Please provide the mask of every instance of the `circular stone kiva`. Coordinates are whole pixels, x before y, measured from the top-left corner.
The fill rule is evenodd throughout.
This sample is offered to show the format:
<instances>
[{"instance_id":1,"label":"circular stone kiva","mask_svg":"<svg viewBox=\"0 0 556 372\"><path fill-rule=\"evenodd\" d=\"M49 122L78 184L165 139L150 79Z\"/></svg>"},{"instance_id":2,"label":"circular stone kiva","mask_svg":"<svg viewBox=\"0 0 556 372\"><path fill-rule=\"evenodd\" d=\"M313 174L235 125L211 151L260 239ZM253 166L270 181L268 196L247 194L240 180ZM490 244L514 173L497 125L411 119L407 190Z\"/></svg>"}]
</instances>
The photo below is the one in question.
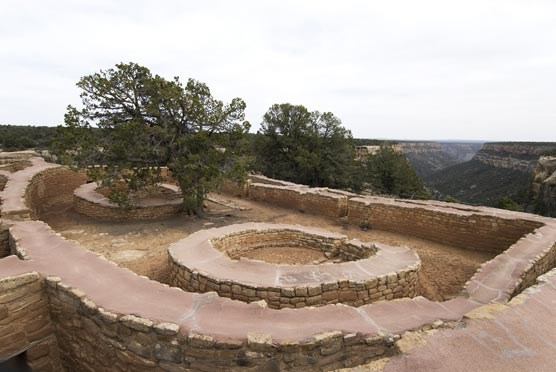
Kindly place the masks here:
<instances>
[{"instance_id":1,"label":"circular stone kiva","mask_svg":"<svg viewBox=\"0 0 556 372\"><path fill-rule=\"evenodd\" d=\"M221 296L248 302L264 300L272 308L297 308L338 303L359 306L381 300L415 296L417 292L417 277L421 262L415 251L405 247L395 247L372 243L364 243L358 240L349 240L346 236L321 229L296 225L256 223L246 223L199 231L169 246L171 269L170 281L172 285L194 292L216 292ZM240 256L259 248L297 247L321 251L328 258L335 261L318 264L297 265L273 264ZM229 257L241 257L237 261Z\"/></svg>"},{"instance_id":2,"label":"circular stone kiva","mask_svg":"<svg viewBox=\"0 0 556 372\"><path fill-rule=\"evenodd\" d=\"M148 220L166 218L181 212L183 208L183 202L179 190L176 186L168 184L161 184L157 185L165 192L148 198L136 200L130 208L123 208L110 202L108 198L97 192L98 186L95 182L83 184L74 191L74 209L79 213L97 219L112 221L135 220Z\"/></svg>"}]
</instances>

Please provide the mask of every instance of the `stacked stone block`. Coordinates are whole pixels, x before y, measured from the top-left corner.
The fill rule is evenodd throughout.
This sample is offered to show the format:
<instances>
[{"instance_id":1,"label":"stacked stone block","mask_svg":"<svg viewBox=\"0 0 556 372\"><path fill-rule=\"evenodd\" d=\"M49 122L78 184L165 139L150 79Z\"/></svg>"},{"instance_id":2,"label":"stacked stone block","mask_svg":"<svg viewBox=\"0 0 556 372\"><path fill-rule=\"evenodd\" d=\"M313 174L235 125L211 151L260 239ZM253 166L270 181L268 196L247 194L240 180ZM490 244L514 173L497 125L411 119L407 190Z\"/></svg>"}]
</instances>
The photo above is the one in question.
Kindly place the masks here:
<instances>
[{"instance_id":1,"label":"stacked stone block","mask_svg":"<svg viewBox=\"0 0 556 372\"><path fill-rule=\"evenodd\" d=\"M401 233L460 247L465 249L501 253L524 235L543 225L542 223L530 219L508 218L480 213L461 212L449 211L401 203L375 198L353 198L348 201L348 220L350 224L367 228L374 228Z\"/></svg>"},{"instance_id":2,"label":"stacked stone block","mask_svg":"<svg viewBox=\"0 0 556 372\"><path fill-rule=\"evenodd\" d=\"M556 267L556 242L551 246L547 250L530 261L529 267L525 270L521 276L519 284L512 294L512 297L520 293L527 288L535 284L539 276L546 273Z\"/></svg>"},{"instance_id":3,"label":"stacked stone block","mask_svg":"<svg viewBox=\"0 0 556 372\"><path fill-rule=\"evenodd\" d=\"M172 193L166 192L162 193L154 199L144 203L138 202L127 209L111 203L108 199L100 194L96 191L97 187L96 183L91 183L80 186L73 194L73 205L75 210L79 213L95 219L112 221L135 220L150 220L166 218L179 213L183 210L183 202L176 192Z\"/></svg>"},{"instance_id":4,"label":"stacked stone block","mask_svg":"<svg viewBox=\"0 0 556 372\"><path fill-rule=\"evenodd\" d=\"M9 234L9 225L0 223L0 258L6 257L6 256L10 255Z\"/></svg>"},{"instance_id":5,"label":"stacked stone block","mask_svg":"<svg viewBox=\"0 0 556 372\"><path fill-rule=\"evenodd\" d=\"M345 334L337 331L318 334L301 342L290 340L274 340L272 335L246 332L246 338L207 335L193 331L183 332L177 324L157 322L129 314L115 314L100 307L86 297L85 293L65 285L58 277L47 277L46 282L48 296L51 300L51 312L59 342L60 356L67 371L77 370L105 372L120 371L148 371L157 370L170 372L188 370L200 371L253 369L258 371L279 370L329 370L359 364L391 350L393 345L384 337L366 337L354 334Z\"/></svg>"},{"instance_id":6,"label":"stacked stone block","mask_svg":"<svg viewBox=\"0 0 556 372\"><path fill-rule=\"evenodd\" d=\"M0 191L3 191L8 180L8 177L4 175L0 174Z\"/></svg>"},{"instance_id":7,"label":"stacked stone block","mask_svg":"<svg viewBox=\"0 0 556 372\"><path fill-rule=\"evenodd\" d=\"M44 282L36 272L12 277L0 278L0 362L11 358L24 352L28 364L34 371L61 371L57 340L54 332L54 328L48 310L48 298L44 289Z\"/></svg>"},{"instance_id":8,"label":"stacked stone block","mask_svg":"<svg viewBox=\"0 0 556 372\"><path fill-rule=\"evenodd\" d=\"M53 205L66 204L71 204L73 200L73 194L74 190L86 182L86 176L84 173L76 172L64 167L59 167L46 170L35 175L31 180L27 188L25 196L27 205L31 207L31 218L37 218L43 213L49 210Z\"/></svg>"},{"instance_id":9,"label":"stacked stone block","mask_svg":"<svg viewBox=\"0 0 556 372\"><path fill-rule=\"evenodd\" d=\"M349 241L346 237L326 236L308 233L300 228L277 228L247 229L237 225L236 231L214 236L207 242L213 248L233 259L239 258L251 250L268 247L303 247L320 251L330 258L347 263L337 273L342 279L331 280L326 270L319 270L317 265L300 265L296 274L308 278L303 285L295 284L289 285L282 283L270 286L254 282L243 282L233 275L233 270L227 278L217 277L215 273L196 270L194 261L175 259L176 248L171 248L169 263L171 268L170 284L191 292L215 292L224 297L247 302L265 301L268 307L276 309L307 307L341 303L354 306L360 306L378 301L406 297L414 297L418 291L418 272L421 263L416 256L413 264L397 268L396 272L375 276L370 274L360 279L349 280L339 273L356 269L357 261L371 257L377 253L377 247L354 240ZM268 265L279 273L281 265ZM180 246L189 247L186 237ZM211 270L218 270L220 264L214 264ZM327 280L319 280L318 275L325 275ZM205 254L200 254L199 259L204 260ZM234 266L225 264L228 269ZM207 251L207 257L212 254Z\"/></svg>"},{"instance_id":10,"label":"stacked stone block","mask_svg":"<svg viewBox=\"0 0 556 372\"><path fill-rule=\"evenodd\" d=\"M343 195L326 191L321 189L313 189L305 187L297 187L285 186L257 183L249 183L249 197L254 200L261 201L304 212L322 215L334 218L344 217L347 212L347 197Z\"/></svg>"},{"instance_id":11,"label":"stacked stone block","mask_svg":"<svg viewBox=\"0 0 556 372\"><path fill-rule=\"evenodd\" d=\"M427 328L438 322L460 320L465 313L479 304L474 296L470 301L464 296L439 304L421 298L369 305L356 310L342 305L303 310L310 322L328 314L328 322L320 324L319 329L347 329L342 322L352 317L357 320L349 332L333 331L317 334L306 332L307 338L292 340L267 333L252 332L248 328L272 324L277 317L298 312L266 309L253 304L240 304L208 295L185 294L176 288L174 293L197 298L196 306L183 324L167 323L160 319L147 319L137 316L147 305L139 305L131 311L111 312L92 302L85 293L64 283L60 278L50 277L45 280L31 270L28 274L0 277L0 361L22 352L33 369L45 371L109 371L165 371L198 370L202 371L248 369L257 370L329 370L361 364L373 357L387 353L393 349L393 342L398 335L408 330ZM429 224L444 225L461 239L471 241L472 227L464 228L459 220L484 226L476 231L489 242L480 249L503 249L502 244L513 244L510 249L482 267L473 279L482 289L491 286L493 278L503 282L493 290L506 297L487 297L484 302L508 300L514 288L516 293L536 281L535 276L550 269L556 262L555 226L553 220L512 215L507 212L477 211L484 219L476 219L469 213L446 212L447 207L438 218L430 220ZM58 268L59 254L69 252L67 241L59 236L53 245L65 247L46 253L36 242L26 247L21 234L10 238L16 254L22 258L31 258L24 264L47 273ZM216 313L226 317L230 308L241 314L257 306L257 324L244 321L245 331L230 327L210 328L211 318L200 327L198 321L209 308L225 308L226 312ZM41 233L34 221L19 222L25 237ZM14 257L0 259L1 274L11 271ZM47 198L31 197L27 200L33 210L42 210L36 203L48 203ZM390 277L377 280L377 288L388 286ZM512 236L522 231L527 234L514 245ZM104 277L111 270L123 270L114 265L108 271L99 271L95 277ZM136 295L143 287L129 286L130 295ZM30 257L25 248L43 253L38 257ZM502 232L505 236L499 241L487 235ZM396 216L403 218L420 217L416 214L400 214ZM519 220L513 225L495 219L511 220ZM293 289L293 297L306 291ZM521 283L516 284L514 274L520 275ZM382 202L366 206L370 211ZM384 208L401 206L391 202ZM388 328L391 334L377 333ZM433 209L432 204L417 209ZM170 289L159 284L159 291ZM404 228L415 233L406 222ZM519 232L506 232L514 228ZM374 323L376 330L369 328ZM273 332L282 332L275 327Z\"/></svg>"}]
</instances>

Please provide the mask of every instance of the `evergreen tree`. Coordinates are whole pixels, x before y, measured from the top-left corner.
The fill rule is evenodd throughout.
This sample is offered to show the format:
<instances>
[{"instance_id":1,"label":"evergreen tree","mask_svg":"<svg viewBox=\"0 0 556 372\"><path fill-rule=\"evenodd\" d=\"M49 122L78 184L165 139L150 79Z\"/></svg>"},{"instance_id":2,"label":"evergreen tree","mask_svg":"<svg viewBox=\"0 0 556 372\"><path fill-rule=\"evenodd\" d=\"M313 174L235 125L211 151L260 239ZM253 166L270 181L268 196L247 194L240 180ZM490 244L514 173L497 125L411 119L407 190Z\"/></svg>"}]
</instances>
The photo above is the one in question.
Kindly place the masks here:
<instances>
[{"instance_id":1,"label":"evergreen tree","mask_svg":"<svg viewBox=\"0 0 556 372\"><path fill-rule=\"evenodd\" d=\"M103 168L93 168L92 177L110 187L116 182L124 181L131 191L151 185L159 180L160 166L167 166L180 185L186 210L201 214L205 194L215 187L223 177L242 178L245 172L244 134L249 130L249 123L244 120L245 103L237 97L227 104L213 98L208 86L191 78L184 86L177 76L171 80L152 74L149 69L134 63L118 64L114 68L83 77L77 85L82 91L81 95L83 109L68 106L64 126L60 128L54 148L65 163L80 167L103 164Z\"/></svg>"},{"instance_id":2,"label":"evergreen tree","mask_svg":"<svg viewBox=\"0 0 556 372\"><path fill-rule=\"evenodd\" d=\"M255 141L255 153L257 160L257 170L270 177L308 185L316 187L351 188L357 187L352 176L355 170L354 155L354 146L351 132L343 127L339 118L329 112L321 113L317 111L310 112L303 106L286 103L273 105L264 115L262 124Z\"/></svg>"},{"instance_id":3,"label":"evergreen tree","mask_svg":"<svg viewBox=\"0 0 556 372\"><path fill-rule=\"evenodd\" d=\"M421 180L412 169L405 156L390 145L382 145L377 152L369 155L363 162L364 179L370 189L377 193L382 194L394 195L400 197L414 199L412 198L426 199L430 197L426 191Z\"/></svg>"}]
</instances>

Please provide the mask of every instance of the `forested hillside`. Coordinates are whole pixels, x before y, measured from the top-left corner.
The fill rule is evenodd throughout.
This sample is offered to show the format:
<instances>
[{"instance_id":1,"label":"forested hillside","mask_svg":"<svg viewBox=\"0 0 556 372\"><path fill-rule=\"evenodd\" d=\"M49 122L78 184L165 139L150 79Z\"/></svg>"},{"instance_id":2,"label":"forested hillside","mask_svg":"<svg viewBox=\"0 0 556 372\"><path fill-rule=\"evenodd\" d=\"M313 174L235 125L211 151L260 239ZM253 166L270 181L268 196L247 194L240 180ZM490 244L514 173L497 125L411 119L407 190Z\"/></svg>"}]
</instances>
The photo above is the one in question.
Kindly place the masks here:
<instances>
[{"instance_id":1,"label":"forested hillside","mask_svg":"<svg viewBox=\"0 0 556 372\"><path fill-rule=\"evenodd\" d=\"M52 139L56 132L56 127L40 126L8 125L0 125L0 148L4 151L15 151L33 148L44 149L49 147Z\"/></svg>"},{"instance_id":2,"label":"forested hillside","mask_svg":"<svg viewBox=\"0 0 556 372\"><path fill-rule=\"evenodd\" d=\"M451 166L426 176L425 184L433 190L437 198L454 198L465 203L516 209L548 215L555 213L550 206L554 204L550 191L545 181L553 172L550 167L541 167L544 171L539 171L539 159L544 155L550 154L556 150L556 143L512 142L485 143L472 160Z\"/></svg>"},{"instance_id":3,"label":"forested hillside","mask_svg":"<svg viewBox=\"0 0 556 372\"><path fill-rule=\"evenodd\" d=\"M426 184L430 187L438 192L437 196L441 199L449 196L465 203L491 206L495 206L503 196L507 197L519 203L524 202L528 192L531 181L531 174L513 169L495 167L474 159L470 161L455 165L434 173L426 178Z\"/></svg>"}]
</instances>

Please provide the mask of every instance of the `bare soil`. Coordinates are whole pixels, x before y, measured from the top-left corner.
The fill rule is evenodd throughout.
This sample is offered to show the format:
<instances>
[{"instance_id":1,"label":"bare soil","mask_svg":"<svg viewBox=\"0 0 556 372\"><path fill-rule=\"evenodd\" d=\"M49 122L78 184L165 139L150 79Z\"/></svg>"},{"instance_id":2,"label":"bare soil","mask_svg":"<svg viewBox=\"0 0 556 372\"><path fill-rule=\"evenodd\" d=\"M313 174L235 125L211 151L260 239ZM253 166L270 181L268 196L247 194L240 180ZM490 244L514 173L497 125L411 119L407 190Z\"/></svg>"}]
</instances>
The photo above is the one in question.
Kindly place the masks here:
<instances>
[{"instance_id":1,"label":"bare soil","mask_svg":"<svg viewBox=\"0 0 556 372\"><path fill-rule=\"evenodd\" d=\"M313 249L298 247L265 247L252 250L244 253L241 257L263 261L274 264L302 265L323 263L329 261L323 253Z\"/></svg>"},{"instance_id":2,"label":"bare soil","mask_svg":"<svg viewBox=\"0 0 556 372\"><path fill-rule=\"evenodd\" d=\"M396 246L406 246L417 251L422 261L422 267L419 277L421 295L435 301L442 301L456 296L461 290L466 281L474 274L480 264L494 257L493 253L480 252L463 249L418 238L380 230L363 231L359 227L351 226L344 222L320 216L301 213L271 205L223 195L213 194L210 199L224 202L223 204L207 201L206 206L207 215L203 218L183 215L178 215L165 220L144 222L102 222L77 214L69 205L60 205L40 217L55 230L68 239L76 240L83 246L90 250L103 255L114 262L139 274L164 283L168 283L168 258L167 249L170 244L198 230L245 222L263 222L297 224L323 228L365 241L373 241ZM308 263L322 258L310 256L305 248L301 251L291 251L284 255L280 252L273 252L266 249L259 252L253 251L253 258L291 264ZM234 204L243 209L233 208Z\"/></svg>"}]
</instances>

